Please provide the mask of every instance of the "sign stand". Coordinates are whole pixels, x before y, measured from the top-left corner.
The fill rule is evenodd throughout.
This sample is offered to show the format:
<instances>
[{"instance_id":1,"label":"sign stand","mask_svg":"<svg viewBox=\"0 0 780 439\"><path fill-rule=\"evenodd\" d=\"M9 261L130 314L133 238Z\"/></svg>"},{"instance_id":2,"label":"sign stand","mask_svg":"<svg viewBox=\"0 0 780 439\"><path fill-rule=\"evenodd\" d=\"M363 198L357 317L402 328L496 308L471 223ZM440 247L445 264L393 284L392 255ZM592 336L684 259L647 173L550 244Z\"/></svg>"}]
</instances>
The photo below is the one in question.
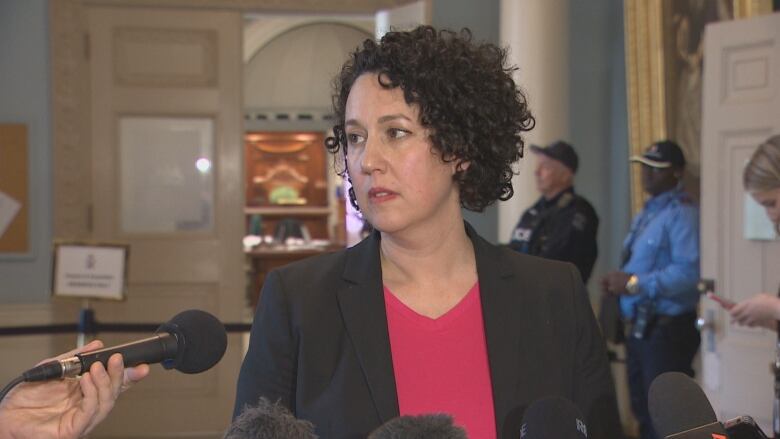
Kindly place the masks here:
<instances>
[{"instance_id":1,"label":"sign stand","mask_svg":"<svg viewBox=\"0 0 780 439\"><path fill-rule=\"evenodd\" d=\"M59 242L54 245L54 258L52 282L52 296L81 299L82 304L77 327L77 346L81 347L95 337L97 325L94 311L91 307L91 300L108 300L121 301L125 300L128 252L129 246L124 244Z\"/></svg>"}]
</instances>

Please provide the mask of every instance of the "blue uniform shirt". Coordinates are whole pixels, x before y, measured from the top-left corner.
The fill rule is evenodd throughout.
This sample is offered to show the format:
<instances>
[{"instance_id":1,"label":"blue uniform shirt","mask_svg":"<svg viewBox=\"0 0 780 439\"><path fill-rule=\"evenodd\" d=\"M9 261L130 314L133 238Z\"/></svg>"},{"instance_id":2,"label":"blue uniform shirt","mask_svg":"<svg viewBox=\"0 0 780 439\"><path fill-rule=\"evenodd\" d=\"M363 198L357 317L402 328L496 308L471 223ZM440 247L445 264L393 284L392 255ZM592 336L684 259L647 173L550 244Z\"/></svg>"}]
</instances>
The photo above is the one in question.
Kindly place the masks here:
<instances>
[{"instance_id":1,"label":"blue uniform shirt","mask_svg":"<svg viewBox=\"0 0 780 439\"><path fill-rule=\"evenodd\" d=\"M624 295L620 297L621 312L625 318L634 319L637 304L644 301L653 301L655 314L668 315L678 315L696 310L699 297L697 286L699 275L699 232L698 209L691 202L687 195L679 187L658 195L647 201L641 213L633 220L630 231L623 244L624 254L630 255L622 268L623 272L635 274L638 278L638 293L634 295Z\"/></svg>"}]
</instances>

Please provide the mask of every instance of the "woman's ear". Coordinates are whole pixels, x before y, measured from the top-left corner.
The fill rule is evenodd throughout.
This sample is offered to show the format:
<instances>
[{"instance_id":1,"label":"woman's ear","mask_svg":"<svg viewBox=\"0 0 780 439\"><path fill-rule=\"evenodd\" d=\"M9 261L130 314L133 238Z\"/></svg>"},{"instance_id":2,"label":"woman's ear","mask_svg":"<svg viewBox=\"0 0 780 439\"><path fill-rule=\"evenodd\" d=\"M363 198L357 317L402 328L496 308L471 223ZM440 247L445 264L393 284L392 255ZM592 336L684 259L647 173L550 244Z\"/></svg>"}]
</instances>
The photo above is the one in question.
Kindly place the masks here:
<instances>
[{"instance_id":1,"label":"woman's ear","mask_svg":"<svg viewBox=\"0 0 780 439\"><path fill-rule=\"evenodd\" d=\"M469 167L470 165L470 161L459 160L455 162L455 165L453 169L453 174L461 172L465 172Z\"/></svg>"}]
</instances>

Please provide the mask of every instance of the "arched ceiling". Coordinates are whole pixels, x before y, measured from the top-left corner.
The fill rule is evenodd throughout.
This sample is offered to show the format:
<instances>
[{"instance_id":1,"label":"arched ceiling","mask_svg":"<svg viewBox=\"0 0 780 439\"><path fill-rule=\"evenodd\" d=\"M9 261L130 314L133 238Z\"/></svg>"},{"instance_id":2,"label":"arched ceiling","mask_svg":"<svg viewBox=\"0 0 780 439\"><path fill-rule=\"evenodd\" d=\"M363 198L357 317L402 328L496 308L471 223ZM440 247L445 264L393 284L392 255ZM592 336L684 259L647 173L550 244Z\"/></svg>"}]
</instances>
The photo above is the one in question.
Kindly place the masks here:
<instances>
[{"instance_id":1,"label":"arched ceiling","mask_svg":"<svg viewBox=\"0 0 780 439\"><path fill-rule=\"evenodd\" d=\"M374 34L374 15L354 16L338 16L334 15L328 16L293 15L249 14L244 26L244 38L243 59L245 63L249 62L256 52L275 38L293 29L312 24L325 23L342 24L360 29L370 36Z\"/></svg>"},{"instance_id":2,"label":"arched ceiling","mask_svg":"<svg viewBox=\"0 0 780 439\"><path fill-rule=\"evenodd\" d=\"M244 67L244 104L246 108L283 109L329 109L331 105L331 83L347 56L352 51L367 38L373 38L372 32L353 26L340 23L310 23L290 29L270 40L253 54Z\"/></svg>"}]
</instances>

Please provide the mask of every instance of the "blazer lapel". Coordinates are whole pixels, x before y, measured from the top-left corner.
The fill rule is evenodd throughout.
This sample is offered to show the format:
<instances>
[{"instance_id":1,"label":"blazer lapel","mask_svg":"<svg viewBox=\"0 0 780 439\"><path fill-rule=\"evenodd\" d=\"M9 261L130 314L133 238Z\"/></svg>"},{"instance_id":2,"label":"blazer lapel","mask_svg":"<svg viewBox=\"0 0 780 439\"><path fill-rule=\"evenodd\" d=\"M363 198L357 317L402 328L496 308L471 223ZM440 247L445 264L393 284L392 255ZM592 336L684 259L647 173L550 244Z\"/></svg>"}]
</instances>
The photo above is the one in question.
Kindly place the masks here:
<instances>
[{"instance_id":1,"label":"blazer lapel","mask_svg":"<svg viewBox=\"0 0 780 439\"><path fill-rule=\"evenodd\" d=\"M383 290L379 252L379 244L380 240L378 232L374 232L371 237L348 250L343 278L347 281L337 293L339 304L346 329L353 344L381 422L385 422L399 415L396 387L393 370Z\"/></svg>"},{"instance_id":2,"label":"blazer lapel","mask_svg":"<svg viewBox=\"0 0 780 439\"><path fill-rule=\"evenodd\" d=\"M523 312L521 290L521 280L514 274L500 248L485 241L467 223L467 232L474 245L481 296L486 339L498 435L502 436L502 425L498 425L498 420L510 418L518 414L509 413L517 409L515 400L525 386L519 372L522 368L521 361L521 354L526 346L525 333L521 326L525 319L519 314Z\"/></svg>"}]
</instances>

